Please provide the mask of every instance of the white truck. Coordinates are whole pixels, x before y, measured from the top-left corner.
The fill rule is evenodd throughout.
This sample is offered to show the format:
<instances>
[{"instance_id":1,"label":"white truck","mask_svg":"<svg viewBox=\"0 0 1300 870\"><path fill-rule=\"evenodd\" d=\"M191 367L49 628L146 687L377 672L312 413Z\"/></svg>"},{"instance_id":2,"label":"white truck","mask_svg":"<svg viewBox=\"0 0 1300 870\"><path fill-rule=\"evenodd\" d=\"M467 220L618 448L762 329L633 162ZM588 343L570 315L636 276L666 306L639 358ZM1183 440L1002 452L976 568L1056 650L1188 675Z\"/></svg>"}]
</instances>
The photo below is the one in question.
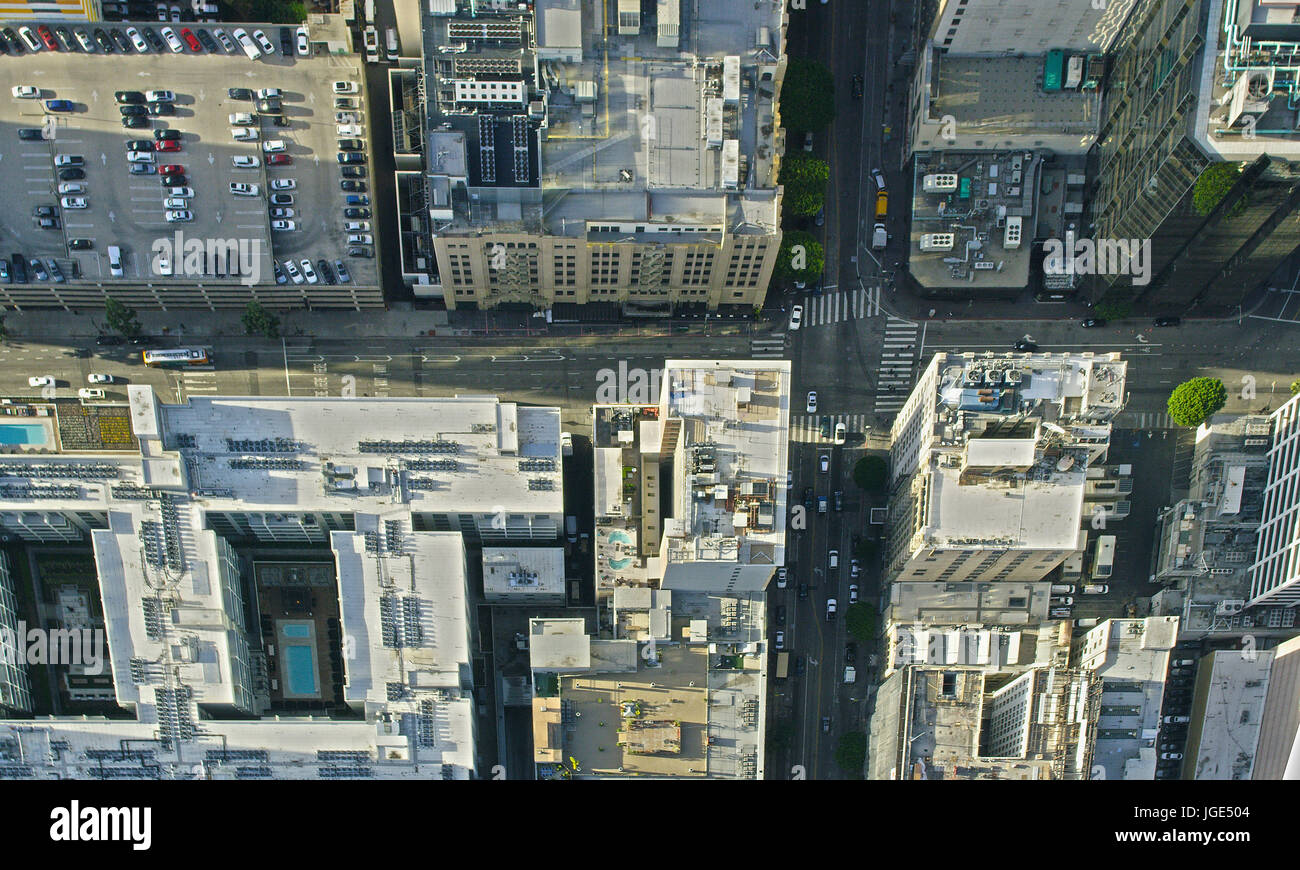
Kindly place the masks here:
<instances>
[{"instance_id":1,"label":"white truck","mask_svg":"<svg viewBox=\"0 0 1300 870\"><path fill-rule=\"evenodd\" d=\"M377 29L372 26L367 26L364 32L364 41L366 60L370 63L379 63L378 46L379 48Z\"/></svg>"},{"instance_id":2,"label":"white truck","mask_svg":"<svg viewBox=\"0 0 1300 870\"><path fill-rule=\"evenodd\" d=\"M884 249L887 245L888 237L885 225L881 223L874 224L872 239L872 248L878 250Z\"/></svg>"},{"instance_id":3,"label":"white truck","mask_svg":"<svg viewBox=\"0 0 1300 870\"><path fill-rule=\"evenodd\" d=\"M849 665L844 667L843 682L846 684L854 684L856 681L856 670L854 666Z\"/></svg>"}]
</instances>

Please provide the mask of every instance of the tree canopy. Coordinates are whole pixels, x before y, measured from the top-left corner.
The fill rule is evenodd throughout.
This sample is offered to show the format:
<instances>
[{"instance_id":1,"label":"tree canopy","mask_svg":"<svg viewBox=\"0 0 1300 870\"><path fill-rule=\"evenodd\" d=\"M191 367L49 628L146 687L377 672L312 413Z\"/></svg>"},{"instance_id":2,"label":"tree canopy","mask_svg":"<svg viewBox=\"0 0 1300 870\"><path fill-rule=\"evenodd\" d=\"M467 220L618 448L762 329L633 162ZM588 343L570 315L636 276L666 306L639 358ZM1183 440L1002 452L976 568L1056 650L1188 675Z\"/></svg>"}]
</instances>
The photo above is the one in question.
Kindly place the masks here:
<instances>
[{"instance_id":1,"label":"tree canopy","mask_svg":"<svg viewBox=\"0 0 1300 870\"><path fill-rule=\"evenodd\" d=\"M818 279L822 274L824 267L824 248L811 233L801 231L789 231L784 234L773 273L774 280L786 283L794 281L810 282ZM802 259L802 268L795 268L795 261Z\"/></svg>"},{"instance_id":2,"label":"tree canopy","mask_svg":"<svg viewBox=\"0 0 1300 870\"><path fill-rule=\"evenodd\" d=\"M1197 213L1203 216L1208 215L1222 200L1236 183L1241 174L1239 166L1234 163L1220 162L1212 164L1203 171L1195 183L1193 190L1193 206Z\"/></svg>"},{"instance_id":3,"label":"tree canopy","mask_svg":"<svg viewBox=\"0 0 1300 870\"><path fill-rule=\"evenodd\" d=\"M260 334L272 339L279 337L279 318L266 310L257 300L248 303L241 319L247 334Z\"/></svg>"},{"instance_id":4,"label":"tree canopy","mask_svg":"<svg viewBox=\"0 0 1300 870\"><path fill-rule=\"evenodd\" d=\"M828 126L835 117L834 98L834 79L830 69L818 62L801 58L790 58L782 83L779 104L782 125L790 132L817 132Z\"/></svg>"},{"instance_id":5,"label":"tree canopy","mask_svg":"<svg viewBox=\"0 0 1300 870\"><path fill-rule=\"evenodd\" d=\"M1227 389L1219 378L1197 377L1186 381L1174 388L1168 400L1167 406L1170 417L1177 425L1192 427L1198 426L1222 408L1227 400Z\"/></svg>"},{"instance_id":6,"label":"tree canopy","mask_svg":"<svg viewBox=\"0 0 1300 870\"><path fill-rule=\"evenodd\" d=\"M882 457L873 455L863 457L856 462L853 468L853 478L856 485L861 489L876 492L884 489L887 478L887 464Z\"/></svg>"},{"instance_id":7,"label":"tree canopy","mask_svg":"<svg viewBox=\"0 0 1300 870\"><path fill-rule=\"evenodd\" d=\"M826 162L803 153L786 154L782 162L779 177L780 184L784 186L783 201L785 211L790 214L806 216L815 214L824 206L826 189L829 179L829 167Z\"/></svg>"},{"instance_id":8,"label":"tree canopy","mask_svg":"<svg viewBox=\"0 0 1300 870\"><path fill-rule=\"evenodd\" d=\"M137 312L111 297L105 297L105 321L107 328L128 337L139 335L141 330L137 317Z\"/></svg>"}]
</instances>

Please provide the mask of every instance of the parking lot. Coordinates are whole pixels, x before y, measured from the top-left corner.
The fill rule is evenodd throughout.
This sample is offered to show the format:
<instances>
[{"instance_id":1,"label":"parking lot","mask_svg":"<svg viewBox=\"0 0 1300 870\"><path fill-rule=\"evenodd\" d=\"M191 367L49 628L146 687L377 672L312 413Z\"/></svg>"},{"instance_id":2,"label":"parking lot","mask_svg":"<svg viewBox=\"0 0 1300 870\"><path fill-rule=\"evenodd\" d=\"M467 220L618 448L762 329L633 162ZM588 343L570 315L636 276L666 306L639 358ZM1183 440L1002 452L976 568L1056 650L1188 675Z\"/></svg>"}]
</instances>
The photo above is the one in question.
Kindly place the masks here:
<instances>
[{"instance_id":1,"label":"parking lot","mask_svg":"<svg viewBox=\"0 0 1300 870\"><path fill-rule=\"evenodd\" d=\"M362 81L360 62L356 57L266 55L253 62L242 54L149 54L45 52L0 57L0 167L0 194L8 204L8 219L0 223L0 255L54 259L71 284L79 280L111 288L116 282L154 286L166 302L165 288L187 281L220 285L219 275L203 260L196 270L177 255L171 277L156 273L153 251L157 239L173 240L178 230L187 240L240 239L256 259L260 284L274 283L270 259L345 260L355 285L377 285L375 260L347 256L343 193L337 159L334 81ZM154 139L154 130L181 130L181 152L155 154L153 166L182 165L193 221L169 223L165 218L163 185L158 174L130 174L125 145L131 139ZM229 98L228 88L281 88L281 112L288 126L274 126L271 113L257 115L258 142L233 141L229 114L256 111L252 102ZM148 127L124 128L115 91L143 91L163 88L175 92L174 114L152 118ZM59 154L83 156L85 209L62 208L54 157ZM271 231L267 183L273 179L294 179L290 207L295 231ZM270 139L284 140L292 165L267 166L261 144ZM38 206L57 206L61 228L41 229L35 216ZM110 276L108 246L121 247L123 277ZM258 196L234 196L228 188L233 181L256 184ZM72 101L72 112L47 114L44 103L54 98ZM17 99L10 94L16 84L39 87L39 99ZM20 140L18 128L43 128L46 140ZM369 120L361 93L349 95L358 105L364 140ZM254 168L236 168L231 159L241 155L257 158ZM89 239L94 246L88 250L68 250L71 239ZM371 189L368 162L361 182ZM278 27L265 27L274 40Z\"/></svg>"}]
</instances>

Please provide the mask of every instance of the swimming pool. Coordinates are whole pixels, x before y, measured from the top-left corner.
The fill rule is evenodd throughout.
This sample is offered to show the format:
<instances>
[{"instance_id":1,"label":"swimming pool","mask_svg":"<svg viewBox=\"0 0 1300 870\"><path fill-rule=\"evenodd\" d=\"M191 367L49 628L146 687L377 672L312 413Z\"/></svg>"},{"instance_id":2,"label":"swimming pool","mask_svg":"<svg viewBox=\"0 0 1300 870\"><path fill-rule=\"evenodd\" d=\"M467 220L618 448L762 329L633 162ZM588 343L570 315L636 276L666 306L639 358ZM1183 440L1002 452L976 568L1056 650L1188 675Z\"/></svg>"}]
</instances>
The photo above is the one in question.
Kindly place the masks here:
<instances>
[{"instance_id":1,"label":"swimming pool","mask_svg":"<svg viewBox=\"0 0 1300 870\"><path fill-rule=\"evenodd\" d=\"M289 623L281 625L282 634L288 638L298 638L305 639L310 638L311 634L309 625L298 623Z\"/></svg>"},{"instance_id":2,"label":"swimming pool","mask_svg":"<svg viewBox=\"0 0 1300 870\"><path fill-rule=\"evenodd\" d=\"M626 533L616 529L609 534L609 540L614 543L630 546L633 542L631 537ZM632 557L619 559L610 556L609 559L610 567L614 570L622 570L628 566L633 561Z\"/></svg>"},{"instance_id":3,"label":"swimming pool","mask_svg":"<svg viewBox=\"0 0 1300 870\"><path fill-rule=\"evenodd\" d=\"M47 441L46 430L44 426L32 424L0 424L0 445L12 446L17 445L45 445Z\"/></svg>"},{"instance_id":4,"label":"swimming pool","mask_svg":"<svg viewBox=\"0 0 1300 870\"><path fill-rule=\"evenodd\" d=\"M294 645L283 648L288 694L295 696L314 696L318 694L315 659L312 647L305 645Z\"/></svg>"}]
</instances>

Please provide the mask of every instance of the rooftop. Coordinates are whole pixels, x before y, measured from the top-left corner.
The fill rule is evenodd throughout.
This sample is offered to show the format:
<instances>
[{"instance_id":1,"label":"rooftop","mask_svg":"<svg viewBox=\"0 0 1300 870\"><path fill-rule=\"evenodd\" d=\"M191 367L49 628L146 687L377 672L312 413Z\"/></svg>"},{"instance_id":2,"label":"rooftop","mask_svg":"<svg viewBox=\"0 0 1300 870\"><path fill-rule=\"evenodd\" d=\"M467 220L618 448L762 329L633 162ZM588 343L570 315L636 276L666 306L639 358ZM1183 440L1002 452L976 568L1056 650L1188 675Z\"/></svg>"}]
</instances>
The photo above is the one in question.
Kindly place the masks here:
<instances>
[{"instance_id":1,"label":"rooftop","mask_svg":"<svg viewBox=\"0 0 1300 870\"><path fill-rule=\"evenodd\" d=\"M574 237L641 235L722 232L774 232L777 226L776 163L780 146L773 101L784 13L781 5L699 0L683 18L678 3L660 2L654 15L627 25L620 7L619 27L605 26L608 4L582 0L555 0L538 4L536 13L479 11L474 18L425 13L425 60L433 173L464 186L453 194L454 213L441 232L469 231L486 227Z\"/></svg>"}]
</instances>

